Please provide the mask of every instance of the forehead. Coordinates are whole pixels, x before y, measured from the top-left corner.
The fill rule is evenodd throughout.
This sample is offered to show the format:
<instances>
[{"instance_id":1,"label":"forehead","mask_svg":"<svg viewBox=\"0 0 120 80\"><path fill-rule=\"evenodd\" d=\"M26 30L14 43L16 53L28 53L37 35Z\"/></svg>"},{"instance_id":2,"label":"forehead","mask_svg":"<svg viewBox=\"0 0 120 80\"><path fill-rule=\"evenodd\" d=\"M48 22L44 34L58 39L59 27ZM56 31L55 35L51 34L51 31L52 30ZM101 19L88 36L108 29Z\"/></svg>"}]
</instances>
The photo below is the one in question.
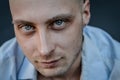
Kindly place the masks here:
<instances>
[{"instance_id":1,"label":"forehead","mask_svg":"<svg viewBox=\"0 0 120 80\"><path fill-rule=\"evenodd\" d=\"M78 3L77 1L79 0L10 0L10 4L11 12L13 16L13 18L19 18L24 19L28 18L33 19L35 18L36 20L38 17L42 17L40 18L39 19L43 18L41 19L45 19L45 17L49 18L50 17L58 14L71 13L75 12L75 10L77 11L79 7Z\"/></svg>"},{"instance_id":2,"label":"forehead","mask_svg":"<svg viewBox=\"0 0 120 80\"><path fill-rule=\"evenodd\" d=\"M68 6L72 5L70 6L76 5L77 2L78 4L78 0L9 0L10 4L10 5L13 9L14 7L19 8L29 8L27 7L31 8L32 6L32 8L37 7L41 7L39 8L44 7L42 8L48 7L46 8L51 7L55 7L64 6L62 7L66 6L70 5Z\"/></svg>"},{"instance_id":3,"label":"forehead","mask_svg":"<svg viewBox=\"0 0 120 80\"><path fill-rule=\"evenodd\" d=\"M55 4L60 3L64 4L69 3L73 3L77 1L78 2L80 0L10 0L8 1L12 4L16 3L15 4L19 3L17 4L32 4L30 5L35 4L37 5L38 3L39 5L46 4Z\"/></svg>"}]
</instances>

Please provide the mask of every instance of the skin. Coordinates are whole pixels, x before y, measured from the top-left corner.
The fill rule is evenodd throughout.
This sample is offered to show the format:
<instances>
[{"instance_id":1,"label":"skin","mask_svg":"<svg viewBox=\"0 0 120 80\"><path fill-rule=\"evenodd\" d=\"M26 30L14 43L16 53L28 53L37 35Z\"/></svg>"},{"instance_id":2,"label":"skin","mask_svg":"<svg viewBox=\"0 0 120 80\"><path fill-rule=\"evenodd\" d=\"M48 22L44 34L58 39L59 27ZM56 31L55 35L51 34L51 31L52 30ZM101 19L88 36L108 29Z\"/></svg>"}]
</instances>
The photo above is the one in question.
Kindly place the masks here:
<instances>
[{"instance_id":1,"label":"skin","mask_svg":"<svg viewBox=\"0 0 120 80\"><path fill-rule=\"evenodd\" d=\"M86 0L85 3L78 3L78 0L28 0L10 0L10 7L12 15L14 27L15 32L17 40L23 51L25 55L33 65L34 65L38 72L38 80L80 80L81 68L80 64L81 60L81 52L83 39L82 34L83 27L89 22L90 15L89 6L90 8L89 1L90 0Z\"/></svg>"}]
</instances>

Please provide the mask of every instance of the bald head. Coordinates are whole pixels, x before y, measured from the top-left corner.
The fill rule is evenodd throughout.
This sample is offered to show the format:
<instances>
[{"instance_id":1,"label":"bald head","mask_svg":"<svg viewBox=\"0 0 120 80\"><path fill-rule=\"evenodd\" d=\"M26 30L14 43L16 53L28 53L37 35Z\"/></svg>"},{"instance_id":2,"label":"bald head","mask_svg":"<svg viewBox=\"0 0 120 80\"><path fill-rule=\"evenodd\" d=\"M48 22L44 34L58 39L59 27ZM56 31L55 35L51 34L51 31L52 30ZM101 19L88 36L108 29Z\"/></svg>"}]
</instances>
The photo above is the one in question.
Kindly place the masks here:
<instances>
[{"instance_id":1,"label":"bald head","mask_svg":"<svg viewBox=\"0 0 120 80\"><path fill-rule=\"evenodd\" d=\"M27 58L31 61L38 71L43 75L49 77L60 76L66 73L69 69L72 70L74 69L70 69L72 65L76 58L75 55L77 55L81 48L78 46L81 46L82 36L82 31L85 24L88 24L90 16L89 7L89 0L85 0L87 1L82 6L78 5L83 3L83 0L10 0L10 7L12 15L13 22L16 36L16 38L22 49ZM47 69L43 66L44 67L34 64L36 60L33 60L39 55L40 58L36 58L39 59L44 59L43 56L47 55L46 59L50 54L47 53L53 53L51 57L50 55L49 61L58 59L58 63L60 59L61 60L55 68ZM39 64L39 62L41 60L37 60ZM71 53L71 55L69 54L67 53ZM74 68L74 64L73 66L72 68ZM63 59L64 57L65 61ZM62 61L61 59L62 56ZM68 62L67 64L65 63ZM73 60L72 58L73 56Z\"/></svg>"},{"instance_id":2,"label":"bald head","mask_svg":"<svg viewBox=\"0 0 120 80\"><path fill-rule=\"evenodd\" d=\"M22 19L25 18L25 19L29 18L33 16L33 17L36 16L40 17L41 14L42 18L46 16L46 15L49 16L51 15L52 16L56 15L58 13L62 14L65 13L65 14L67 13L71 13L75 14L77 13L74 13L78 11L80 15L82 11L82 15L84 11L83 9L85 9L85 8L83 8L82 9L83 2L83 0L9 0L11 12L13 20L18 18ZM89 12L89 0L86 0L86 8L88 10ZM77 5L75 4L79 4L80 5ZM81 6L80 3L81 4L82 4ZM48 13L50 14L47 14ZM29 14L31 15L28 15Z\"/></svg>"},{"instance_id":3,"label":"bald head","mask_svg":"<svg viewBox=\"0 0 120 80\"><path fill-rule=\"evenodd\" d=\"M70 0L72 1L67 0L70 2L75 1L78 3L81 3L86 1L84 0ZM10 4L15 3L18 1L21 1L19 0L9 0L9 2ZM64 0L64 1L65 1L66 0Z\"/></svg>"}]
</instances>

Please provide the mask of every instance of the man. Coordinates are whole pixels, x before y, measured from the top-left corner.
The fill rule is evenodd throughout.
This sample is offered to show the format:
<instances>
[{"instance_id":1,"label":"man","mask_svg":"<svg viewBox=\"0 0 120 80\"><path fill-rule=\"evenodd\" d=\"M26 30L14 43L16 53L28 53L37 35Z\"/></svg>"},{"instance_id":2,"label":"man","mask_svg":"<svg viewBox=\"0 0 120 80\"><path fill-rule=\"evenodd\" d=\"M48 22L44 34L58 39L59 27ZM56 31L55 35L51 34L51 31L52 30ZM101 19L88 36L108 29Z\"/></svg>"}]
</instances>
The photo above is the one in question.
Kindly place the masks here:
<instances>
[{"instance_id":1,"label":"man","mask_svg":"<svg viewBox=\"0 0 120 80\"><path fill-rule=\"evenodd\" d=\"M120 52L119 54L120 45L117 41L113 40L108 34L103 31L99 29L88 26L85 26L89 23L90 15L90 4L89 0L85 0L83 3L83 0L9 0L10 4L11 13L12 15L15 33L16 34L16 38L14 38L4 44L0 49L0 79L5 80L119 80L120 70L119 71L120 63Z\"/></svg>"}]
</instances>

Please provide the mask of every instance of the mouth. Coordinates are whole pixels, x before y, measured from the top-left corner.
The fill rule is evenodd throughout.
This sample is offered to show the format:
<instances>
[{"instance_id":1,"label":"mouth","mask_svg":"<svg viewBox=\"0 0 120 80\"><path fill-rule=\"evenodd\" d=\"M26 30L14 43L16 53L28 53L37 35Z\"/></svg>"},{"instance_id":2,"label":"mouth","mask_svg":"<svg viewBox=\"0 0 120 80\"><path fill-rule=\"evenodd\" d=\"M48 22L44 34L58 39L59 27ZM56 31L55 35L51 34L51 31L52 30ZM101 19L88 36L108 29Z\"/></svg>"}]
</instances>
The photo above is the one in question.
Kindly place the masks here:
<instances>
[{"instance_id":1,"label":"mouth","mask_svg":"<svg viewBox=\"0 0 120 80\"><path fill-rule=\"evenodd\" d=\"M55 68L59 63L61 59L61 58L52 60L46 61L44 61L40 62L40 66L44 68Z\"/></svg>"}]
</instances>

